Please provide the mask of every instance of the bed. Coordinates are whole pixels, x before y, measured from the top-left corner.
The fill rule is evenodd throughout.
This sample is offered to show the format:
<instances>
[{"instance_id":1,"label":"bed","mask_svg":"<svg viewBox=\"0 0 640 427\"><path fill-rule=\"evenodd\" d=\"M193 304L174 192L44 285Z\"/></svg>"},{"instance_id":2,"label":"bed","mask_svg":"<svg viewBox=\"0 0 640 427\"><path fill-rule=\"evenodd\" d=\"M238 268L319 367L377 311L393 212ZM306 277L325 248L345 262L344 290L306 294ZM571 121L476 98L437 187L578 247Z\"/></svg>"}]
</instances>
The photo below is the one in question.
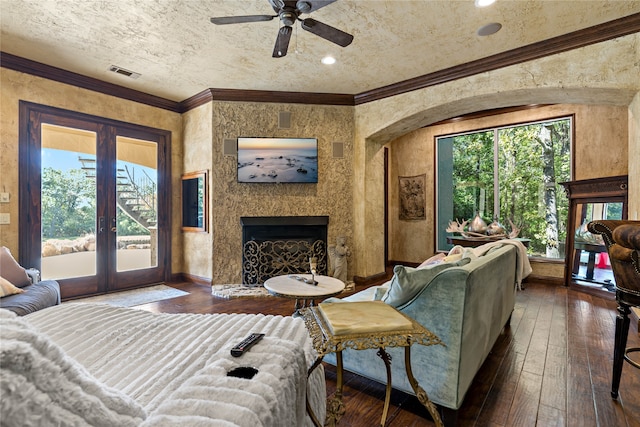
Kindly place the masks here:
<instances>
[{"instance_id":1,"label":"bed","mask_svg":"<svg viewBox=\"0 0 640 427\"><path fill-rule=\"evenodd\" d=\"M67 303L21 317L0 309L2 370L1 382L3 423L19 425L76 425L86 423L96 426L252 426L313 425L306 412L305 401L307 397L314 412L324 421L326 392L323 369L317 369L307 380L307 370L316 357L302 320L291 317L247 314L156 314L140 310L97 304ZM265 333L265 337L240 358L230 356L231 347L253 332ZM252 379L232 377L226 374L237 367L253 367L258 371Z\"/></svg>"}]
</instances>

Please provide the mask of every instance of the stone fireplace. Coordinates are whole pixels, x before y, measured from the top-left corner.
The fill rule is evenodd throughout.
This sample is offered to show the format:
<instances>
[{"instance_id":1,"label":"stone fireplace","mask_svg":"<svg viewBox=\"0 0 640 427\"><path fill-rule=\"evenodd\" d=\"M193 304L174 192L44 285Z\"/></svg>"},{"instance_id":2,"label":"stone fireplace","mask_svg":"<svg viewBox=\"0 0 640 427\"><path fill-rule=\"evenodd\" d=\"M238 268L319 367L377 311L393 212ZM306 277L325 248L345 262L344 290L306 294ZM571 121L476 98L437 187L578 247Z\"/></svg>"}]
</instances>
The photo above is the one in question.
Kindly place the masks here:
<instances>
[{"instance_id":1,"label":"stone fireplace","mask_svg":"<svg viewBox=\"0 0 640 427\"><path fill-rule=\"evenodd\" d=\"M309 271L309 257L316 257L318 261L317 270L319 274L326 274L328 266L327 253L327 236L328 216L281 216L277 217L241 217L243 253L242 268L243 284L259 285L269 278L280 275L305 273Z\"/></svg>"}]
</instances>

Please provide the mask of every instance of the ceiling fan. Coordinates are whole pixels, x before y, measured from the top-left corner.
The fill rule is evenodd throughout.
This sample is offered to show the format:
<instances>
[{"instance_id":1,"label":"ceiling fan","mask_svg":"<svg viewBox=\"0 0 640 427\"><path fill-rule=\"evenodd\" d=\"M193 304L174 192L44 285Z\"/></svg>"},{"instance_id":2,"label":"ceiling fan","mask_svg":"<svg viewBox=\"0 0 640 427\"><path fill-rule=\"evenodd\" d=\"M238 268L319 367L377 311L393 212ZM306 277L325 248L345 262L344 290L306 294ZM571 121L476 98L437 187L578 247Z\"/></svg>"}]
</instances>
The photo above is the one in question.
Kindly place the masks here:
<instances>
[{"instance_id":1,"label":"ceiling fan","mask_svg":"<svg viewBox=\"0 0 640 427\"><path fill-rule=\"evenodd\" d=\"M256 15L221 17L213 17L209 19L213 24L220 25L269 21L278 16L283 26L279 29L272 57L277 58L284 57L287 53L292 31L292 26L296 21L300 21L303 29L338 45L342 47L348 46L353 40L353 36L338 29L318 21L311 18L301 19L299 15L310 13L336 1L337 0L300 0L296 1L278 0L268 0L270 4L276 13L276 15Z\"/></svg>"}]
</instances>

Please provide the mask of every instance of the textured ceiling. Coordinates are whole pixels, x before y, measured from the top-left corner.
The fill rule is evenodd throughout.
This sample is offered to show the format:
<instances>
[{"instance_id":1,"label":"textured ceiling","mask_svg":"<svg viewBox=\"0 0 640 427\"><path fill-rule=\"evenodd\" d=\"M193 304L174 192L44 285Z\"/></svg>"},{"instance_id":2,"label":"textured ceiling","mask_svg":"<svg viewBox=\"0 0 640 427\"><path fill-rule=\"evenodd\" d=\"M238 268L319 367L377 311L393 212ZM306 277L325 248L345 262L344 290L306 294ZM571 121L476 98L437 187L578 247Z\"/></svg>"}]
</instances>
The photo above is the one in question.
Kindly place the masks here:
<instances>
[{"instance_id":1,"label":"textured ceiling","mask_svg":"<svg viewBox=\"0 0 640 427\"><path fill-rule=\"evenodd\" d=\"M262 14L273 15L273 10L267 0L0 0L1 48L4 52L175 101L181 101L209 88L218 88L356 94L578 30L640 12L640 1L599 1L499 0L487 8L475 8L473 0L427 1L391 0L340 0L308 15L317 20L352 34L356 37L350 46L342 48L301 29L299 22L295 25L288 56L276 59L271 57L280 22L276 19L268 22L215 26L209 22L209 17ZM478 28L490 22L500 22L504 27L496 34L484 38L475 35ZM112 64L141 74L137 81L108 71ZM337 58L337 63L328 67L319 62L327 53Z\"/></svg>"}]
</instances>

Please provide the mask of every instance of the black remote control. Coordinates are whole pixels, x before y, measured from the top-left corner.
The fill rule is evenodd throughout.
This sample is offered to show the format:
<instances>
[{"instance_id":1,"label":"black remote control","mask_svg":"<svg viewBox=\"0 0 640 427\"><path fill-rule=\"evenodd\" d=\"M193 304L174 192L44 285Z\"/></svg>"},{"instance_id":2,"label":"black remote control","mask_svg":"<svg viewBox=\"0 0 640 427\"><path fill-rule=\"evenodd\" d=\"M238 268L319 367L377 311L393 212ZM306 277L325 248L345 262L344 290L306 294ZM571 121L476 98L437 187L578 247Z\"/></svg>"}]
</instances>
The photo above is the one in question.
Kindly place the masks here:
<instances>
[{"instance_id":1,"label":"black remote control","mask_svg":"<svg viewBox=\"0 0 640 427\"><path fill-rule=\"evenodd\" d=\"M252 333L238 344L231 349L231 355L234 357L239 357L247 351L256 343L266 335L262 333Z\"/></svg>"}]
</instances>

